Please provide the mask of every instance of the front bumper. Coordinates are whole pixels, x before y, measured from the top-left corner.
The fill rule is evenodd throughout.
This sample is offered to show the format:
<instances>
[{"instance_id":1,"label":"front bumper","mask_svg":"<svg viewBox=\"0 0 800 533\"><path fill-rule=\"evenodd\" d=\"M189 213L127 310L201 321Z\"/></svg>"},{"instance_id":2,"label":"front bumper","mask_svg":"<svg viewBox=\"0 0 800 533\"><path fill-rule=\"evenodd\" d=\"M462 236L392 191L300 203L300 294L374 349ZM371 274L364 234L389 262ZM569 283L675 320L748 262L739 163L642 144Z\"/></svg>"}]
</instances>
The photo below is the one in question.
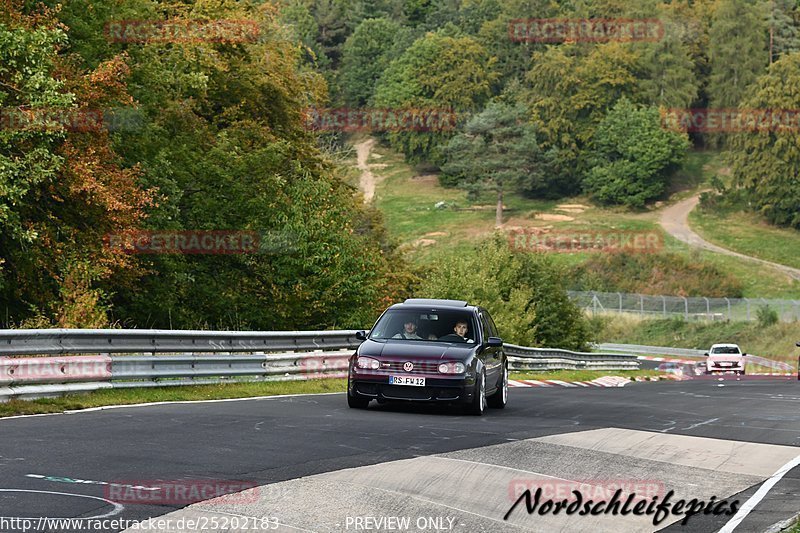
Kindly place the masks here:
<instances>
[{"instance_id":1,"label":"front bumper","mask_svg":"<svg viewBox=\"0 0 800 533\"><path fill-rule=\"evenodd\" d=\"M721 362L709 362L707 366L707 373L726 372L744 372L745 368L743 363L733 362L729 363Z\"/></svg>"},{"instance_id":2,"label":"front bumper","mask_svg":"<svg viewBox=\"0 0 800 533\"><path fill-rule=\"evenodd\" d=\"M394 385L389 383L389 376L398 374L380 371L360 372L351 368L348 383L348 394L366 399L371 399L392 401L396 400L426 402L442 402L469 403L473 400L475 385L475 377L470 375L446 376L439 374L407 374L413 377L425 377L425 386Z\"/></svg>"}]
</instances>

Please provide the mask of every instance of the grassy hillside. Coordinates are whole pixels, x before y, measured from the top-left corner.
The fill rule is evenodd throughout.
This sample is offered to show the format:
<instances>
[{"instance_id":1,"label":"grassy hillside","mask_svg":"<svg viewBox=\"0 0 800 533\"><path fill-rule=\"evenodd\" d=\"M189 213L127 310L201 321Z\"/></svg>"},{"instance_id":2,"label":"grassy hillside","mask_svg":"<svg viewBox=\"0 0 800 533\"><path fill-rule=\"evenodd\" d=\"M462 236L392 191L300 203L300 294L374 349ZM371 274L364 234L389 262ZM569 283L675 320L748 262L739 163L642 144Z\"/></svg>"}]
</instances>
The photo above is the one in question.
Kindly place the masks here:
<instances>
[{"instance_id":1,"label":"grassy hillside","mask_svg":"<svg viewBox=\"0 0 800 533\"><path fill-rule=\"evenodd\" d=\"M421 266L428 264L430 260L467 252L471 246L493 234L495 198L488 193L473 201L468 200L463 190L441 188L436 175L417 170L405 163L401 155L380 144L375 144L368 162L377 182L375 204L384 214L389 233L401 242L413 262ZM747 261L694 249L664 233L658 224L659 210L633 212L620 208L607 209L595 206L583 196L557 201L533 200L512 193L505 196L504 229L535 228L552 231L565 230L632 230L657 232L663 238L664 251L682 255L694 262L706 262L720 271L734 276L741 284L743 297L800 298L800 282L791 282L786 276ZM675 180L675 193L669 201L675 201L695 192L699 186L720 170L717 154L706 152L692 152ZM552 254L556 262L568 267L584 263L591 253ZM691 285L702 286L706 280L696 279ZM649 272L642 272L642 279L649 279ZM782 245L791 249L791 242Z\"/></svg>"},{"instance_id":2,"label":"grassy hillside","mask_svg":"<svg viewBox=\"0 0 800 533\"><path fill-rule=\"evenodd\" d=\"M715 211L697 208L689 215L689 221L693 229L705 239L736 252L800 269L800 231L789 228L778 228L768 224L755 214L749 212L720 210Z\"/></svg>"}]
</instances>

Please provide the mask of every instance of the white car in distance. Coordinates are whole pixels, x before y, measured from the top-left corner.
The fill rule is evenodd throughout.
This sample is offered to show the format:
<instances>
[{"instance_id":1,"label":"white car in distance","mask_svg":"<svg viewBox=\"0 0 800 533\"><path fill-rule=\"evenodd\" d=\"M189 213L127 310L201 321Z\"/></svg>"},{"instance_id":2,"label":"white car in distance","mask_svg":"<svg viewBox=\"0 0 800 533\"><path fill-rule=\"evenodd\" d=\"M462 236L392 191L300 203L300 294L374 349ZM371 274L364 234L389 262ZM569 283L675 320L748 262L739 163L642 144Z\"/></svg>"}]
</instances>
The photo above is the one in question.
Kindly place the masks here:
<instances>
[{"instance_id":1,"label":"white car in distance","mask_svg":"<svg viewBox=\"0 0 800 533\"><path fill-rule=\"evenodd\" d=\"M733 372L740 375L745 375L745 362L744 358L747 354L742 352L739 346L735 344L714 344L705 355L707 356L706 373L711 374L722 372Z\"/></svg>"}]
</instances>

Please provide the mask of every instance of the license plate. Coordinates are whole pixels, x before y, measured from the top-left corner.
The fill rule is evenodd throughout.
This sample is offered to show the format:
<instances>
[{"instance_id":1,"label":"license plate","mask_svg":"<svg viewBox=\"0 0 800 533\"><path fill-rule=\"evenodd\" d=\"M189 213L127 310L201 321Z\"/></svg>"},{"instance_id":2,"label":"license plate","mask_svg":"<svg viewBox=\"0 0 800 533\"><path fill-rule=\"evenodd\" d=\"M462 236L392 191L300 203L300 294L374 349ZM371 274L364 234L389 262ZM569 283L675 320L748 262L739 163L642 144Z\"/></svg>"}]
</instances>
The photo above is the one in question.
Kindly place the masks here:
<instances>
[{"instance_id":1,"label":"license plate","mask_svg":"<svg viewBox=\"0 0 800 533\"><path fill-rule=\"evenodd\" d=\"M725 367L729 367L733 366L733 363L727 362L722 362L724 363L719 363L719 366Z\"/></svg>"},{"instance_id":2,"label":"license plate","mask_svg":"<svg viewBox=\"0 0 800 533\"><path fill-rule=\"evenodd\" d=\"M389 376L389 384L399 385L416 386L425 386L425 378L421 377L397 376Z\"/></svg>"}]
</instances>

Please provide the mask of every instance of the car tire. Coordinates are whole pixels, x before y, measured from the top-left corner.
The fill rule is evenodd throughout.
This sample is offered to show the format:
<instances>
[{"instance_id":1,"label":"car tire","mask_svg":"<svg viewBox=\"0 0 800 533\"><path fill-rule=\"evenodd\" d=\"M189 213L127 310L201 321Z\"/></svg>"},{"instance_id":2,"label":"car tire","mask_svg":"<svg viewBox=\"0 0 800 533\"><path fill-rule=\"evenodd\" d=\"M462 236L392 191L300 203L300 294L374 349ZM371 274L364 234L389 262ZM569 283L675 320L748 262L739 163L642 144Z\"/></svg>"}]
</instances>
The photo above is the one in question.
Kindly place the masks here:
<instances>
[{"instance_id":1,"label":"car tire","mask_svg":"<svg viewBox=\"0 0 800 533\"><path fill-rule=\"evenodd\" d=\"M360 409L366 409L370 401L370 398L364 398L356 394L355 395L350 393L350 382L348 376L347 391L347 400L349 408Z\"/></svg>"},{"instance_id":2,"label":"car tire","mask_svg":"<svg viewBox=\"0 0 800 533\"><path fill-rule=\"evenodd\" d=\"M472 401L465 406L465 413L474 416L482 416L484 413L486 408L485 379L485 371L482 370L479 377L476 381L475 388Z\"/></svg>"},{"instance_id":3,"label":"car tire","mask_svg":"<svg viewBox=\"0 0 800 533\"><path fill-rule=\"evenodd\" d=\"M487 405L493 408L502 409L507 405L508 389L508 370L507 365L503 365L503 369L501 373L501 383L496 393L487 398Z\"/></svg>"},{"instance_id":4,"label":"car tire","mask_svg":"<svg viewBox=\"0 0 800 533\"><path fill-rule=\"evenodd\" d=\"M352 395L348 392L347 397L348 407L356 409L367 409L370 399Z\"/></svg>"}]
</instances>

